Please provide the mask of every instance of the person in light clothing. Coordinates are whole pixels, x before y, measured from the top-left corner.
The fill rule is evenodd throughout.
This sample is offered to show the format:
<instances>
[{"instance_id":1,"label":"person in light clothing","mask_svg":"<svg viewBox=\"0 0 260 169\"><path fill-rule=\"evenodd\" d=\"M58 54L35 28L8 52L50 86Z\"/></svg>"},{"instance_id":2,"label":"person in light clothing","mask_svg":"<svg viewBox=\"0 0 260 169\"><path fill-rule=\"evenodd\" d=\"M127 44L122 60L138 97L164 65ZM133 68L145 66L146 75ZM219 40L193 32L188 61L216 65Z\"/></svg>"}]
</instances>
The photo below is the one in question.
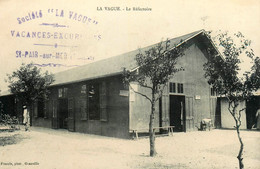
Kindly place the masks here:
<instances>
[{"instance_id":1,"label":"person in light clothing","mask_svg":"<svg viewBox=\"0 0 260 169\"><path fill-rule=\"evenodd\" d=\"M256 113L256 126L257 130L260 130L260 107L259 107Z\"/></svg>"},{"instance_id":2,"label":"person in light clothing","mask_svg":"<svg viewBox=\"0 0 260 169\"><path fill-rule=\"evenodd\" d=\"M25 126L25 131L29 131L30 123L30 118L29 113L26 106L23 106L23 123Z\"/></svg>"}]
</instances>

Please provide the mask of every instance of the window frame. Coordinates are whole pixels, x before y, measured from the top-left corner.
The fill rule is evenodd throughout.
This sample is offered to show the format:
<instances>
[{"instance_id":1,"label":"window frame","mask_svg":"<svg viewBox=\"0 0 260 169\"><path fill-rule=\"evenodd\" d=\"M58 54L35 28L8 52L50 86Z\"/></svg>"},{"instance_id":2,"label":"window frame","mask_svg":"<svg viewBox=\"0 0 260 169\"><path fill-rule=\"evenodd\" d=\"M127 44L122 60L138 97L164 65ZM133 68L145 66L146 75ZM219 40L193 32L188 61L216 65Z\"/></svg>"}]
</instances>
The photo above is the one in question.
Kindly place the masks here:
<instances>
[{"instance_id":1,"label":"window frame","mask_svg":"<svg viewBox=\"0 0 260 169\"><path fill-rule=\"evenodd\" d=\"M67 87L61 87L63 88L58 88L58 98L68 98L68 92L69 88Z\"/></svg>"},{"instance_id":2,"label":"window frame","mask_svg":"<svg viewBox=\"0 0 260 169\"><path fill-rule=\"evenodd\" d=\"M87 91L87 106L88 116L88 120L95 121L99 121L101 120L100 105L100 87L101 87L100 83L96 82L92 82L87 85L88 86ZM95 100L93 100L93 103L96 103L94 104L92 104L93 95L92 97L90 97L91 87L94 86L94 92ZM91 109L95 109L96 106L97 109L94 111ZM94 114L93 112L95 112L95 114L92 118L93 113ZM90 106L95 106L93 107Z\"/></svg>"},{"instance_id":3,"label":"window frame","mask_svg":"<svg viewBox=\"0 0 260 169\"><path fill-rule=\"evenodd\" d=\"M169 82L169 94L176 95L184 95L184 83Z\"/></svg>"}]
</instances>

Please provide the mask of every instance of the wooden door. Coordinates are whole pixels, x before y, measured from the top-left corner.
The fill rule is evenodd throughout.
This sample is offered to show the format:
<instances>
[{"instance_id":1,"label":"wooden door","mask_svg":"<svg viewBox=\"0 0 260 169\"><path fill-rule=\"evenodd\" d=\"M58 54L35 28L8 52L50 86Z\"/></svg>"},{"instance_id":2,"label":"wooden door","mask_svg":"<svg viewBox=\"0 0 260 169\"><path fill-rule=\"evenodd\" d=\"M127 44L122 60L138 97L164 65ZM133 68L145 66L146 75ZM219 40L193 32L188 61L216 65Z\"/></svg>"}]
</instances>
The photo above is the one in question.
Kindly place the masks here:
<instances>
[{"instance_id":1,"label":"wooden door","mask_svg":"<svg viewBox=\"0 0 260 169\"><path fill-rule=\"evenodd\" d=\"M194 116L194 98L192 96L188 96L188 98L186 95L185 100L185 109L186 115L185 119L186 123L185 125L185 129L186 133L188 131L193 131L195 127Z\"/></svg>"},{"instance_id":2,"label":"wooden door","mask_svg":"<svg viewBox=\"0 0 260 169\"><path fill-rule=\"evenodd\" d=\"M170 105L169 100L169 94L167 93L165 94L163 94L161 100L161 114L160 121L159 121L162 126L168 126L170 125L169 118L170 114L169 116L169 103Z\"/></svg>"},{"instance_id":3,"label":"wooden door","mask_svg":"<svg viewBox=\"0 0 260 169\"><path fill-rule=\"evenodd\" d=\"M75 130L75 117L74 104L74 100L73 98L69 98L68 101L68 130L74 132Z\"/></svg>"},{"instance_id":4,"label":"wooden door","mask_svg":"<svg viewBox=\"0 0 260 169\"><path fill-rule=\"evenodd\" d=\"M217 98L215 97L216 98L213 97L211 98L210 99L210 119L212 120L212 124L215 126L216 113L217 103Z\"/></svg>"},{"instance_id":5,"label":"wooden door","mask_svg":"<svg viewBox=\"0 0 260 169\"><path fill-rule=\"evenodd\" d=\"M57 110L58 108L58 104L57 99L53 100L52 101L52 128L57 129L58 129L59 125L58 116Z\"/></svg>"}]
</instances>

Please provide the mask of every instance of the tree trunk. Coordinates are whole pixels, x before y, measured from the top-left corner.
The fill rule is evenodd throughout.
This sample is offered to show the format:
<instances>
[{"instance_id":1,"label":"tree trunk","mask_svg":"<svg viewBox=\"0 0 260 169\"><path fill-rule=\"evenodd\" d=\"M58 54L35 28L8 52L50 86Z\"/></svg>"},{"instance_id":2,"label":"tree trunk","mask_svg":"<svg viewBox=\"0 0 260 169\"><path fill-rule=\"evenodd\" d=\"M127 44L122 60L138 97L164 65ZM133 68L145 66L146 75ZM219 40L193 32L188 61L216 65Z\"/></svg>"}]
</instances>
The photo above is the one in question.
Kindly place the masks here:
<instances>
[{"instance_id":1,"label":"tree trunk","mask_svg":"<svg viewBox=\"0 0 260 169\"><path fill-rule=\"evenodd\" d=\"M237 134L240 144L240 148L239 153L237 157L239 162L239 167L240 169L244 169L243 159L242 155L243 157L243 151L244 145L242 139L240 135L240 129L239 128L240 126L236 123L237 126L236 127Z\"/></svg>"},{"instance_id":2,"label":"tree trunk","mask_svg":"<svg viewBox=\"0 0 260 169\"><path fill-rule=\"evenodd\" d=\"M243 156L243 151L244 145L242 141L242 139L240 135L239 127L237 127L237 133L239 140L240 144L240 148L239 153L237 157L239 161L239 167L240 169L244 169L243 159L242 154Z\"/></svg>"},{"instance_id":3,"label":"tree trunk","mask_svg":"<svg viewBox=\"0 0 260 169\"><path fill-rule=\"evenodd\" d=\"M237 157L237 158L239 162L239 167L240 169L244 169L243 159L242 155L243 157L243 153L244 145L242 139L240 135L240 129L241 121L240 116L241 118L240 111L238 115L237 109L238 103L236 102L234 102L234 106L232 111L229 112L232 114L232 115L236 123L236 128L237 134L240 144L240 148L239 153Z\"/></svg>"},{"instance_id":4,"label":"tree trunk","mask_svg":"<svg viewBox=\"0 0 260 169\"><path fill-rule=\"evenodd\" d=\"M152 157L156 155L157 154L155 148L155 131L153 130L154 122L154 109L155 111L154 107L154 103L152 103L151 110L150 121L149 126L150 146L150 156Z\"/></svg>"}]
</instances>

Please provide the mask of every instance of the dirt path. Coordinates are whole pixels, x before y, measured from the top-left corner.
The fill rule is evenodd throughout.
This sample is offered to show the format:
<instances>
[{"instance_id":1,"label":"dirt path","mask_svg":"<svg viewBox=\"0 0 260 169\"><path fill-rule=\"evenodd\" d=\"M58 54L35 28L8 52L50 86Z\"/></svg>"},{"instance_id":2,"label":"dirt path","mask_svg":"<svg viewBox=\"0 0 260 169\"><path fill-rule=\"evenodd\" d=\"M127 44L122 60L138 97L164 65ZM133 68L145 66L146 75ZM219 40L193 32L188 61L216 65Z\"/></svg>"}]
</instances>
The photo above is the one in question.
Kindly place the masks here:
<instances>
[{"instance_id":1,"label":"dirt path","mask_svg":"<svg viewBox=\"0 0 260 169\"><path fill-rule=\"evenodd\" d=\"M208 132L174 133L174 136L166 137L160 137L156 138L156 145L158 156L153 158L149 157L149 139L141 139L137 141L131 140L127 140L70 132L62 130L55 130L39 128L32 128L31 132L20 131L13 133L8 133L9 135L18 134L23 139L15 144L0 147L0 168L6 169L11 168L18 169L35 169L39 168L44 169L119 169L130 169L134 168L143 169L187 169L191 168L196 169L225 168L230 169L239 167L236 157L238 152L239 144L234 130L215 130ZM256 169L260 168L260 132L252 131L243 131L242 136L245 143L244 163L246 168ZM1 138L5 133L0 133Z\"/></svg>"}]
</instances>

